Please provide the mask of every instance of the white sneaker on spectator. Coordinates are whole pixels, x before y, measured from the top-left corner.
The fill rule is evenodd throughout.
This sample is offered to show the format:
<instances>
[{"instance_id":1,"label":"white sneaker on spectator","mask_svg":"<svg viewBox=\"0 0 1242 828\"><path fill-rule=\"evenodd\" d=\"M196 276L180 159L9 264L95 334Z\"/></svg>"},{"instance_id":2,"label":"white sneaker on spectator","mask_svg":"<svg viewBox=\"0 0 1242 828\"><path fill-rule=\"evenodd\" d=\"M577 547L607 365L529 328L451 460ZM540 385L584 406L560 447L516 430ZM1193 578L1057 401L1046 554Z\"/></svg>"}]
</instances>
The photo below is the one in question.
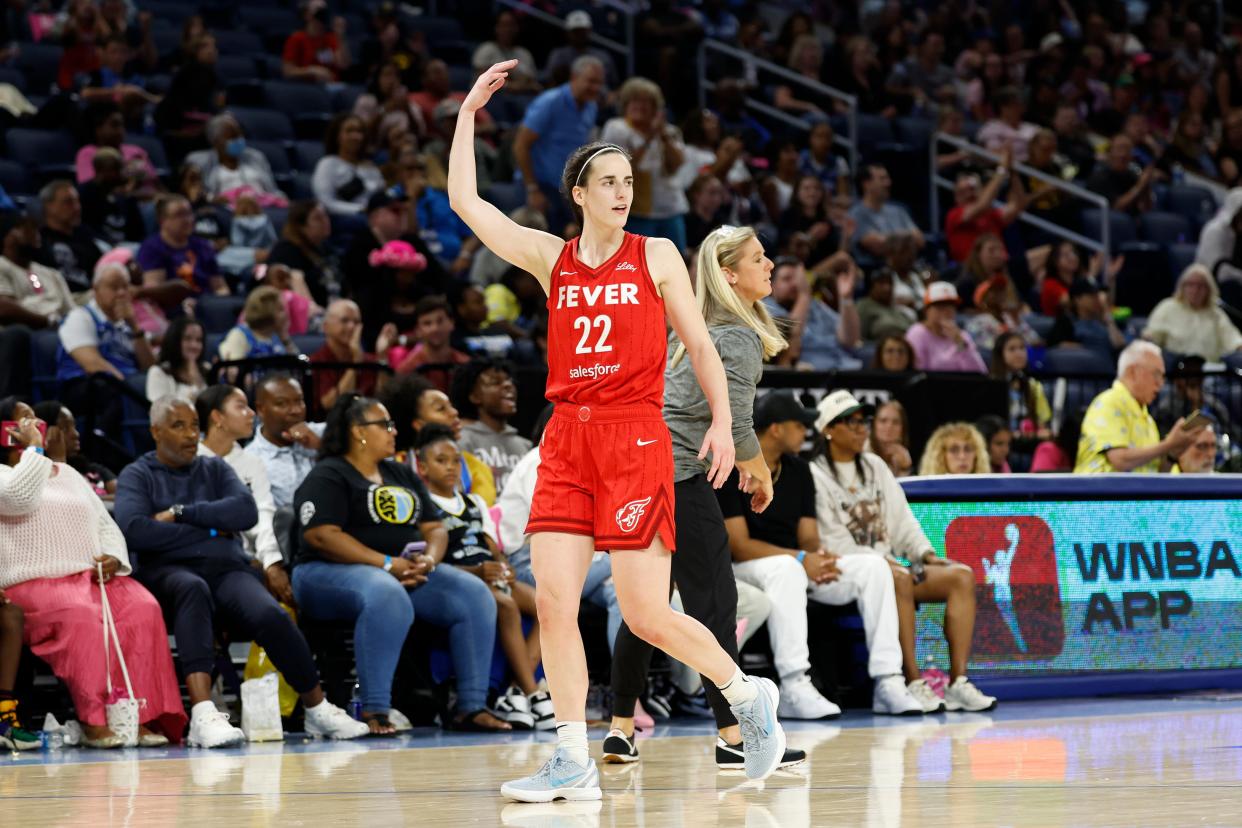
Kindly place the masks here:
<instances>
[{"instance_id":1,"label":"white sneaker on spectator","mask_svg":"<svg viewBox=\"0 0 1242 828\"><path fill-rule=\"evenodd\" d=\"M194 705L191 711L191 719L187 745L208 748L214 748L236 745L245 741L245 735L240 728L232 726L227 715L221 711L209 700Z\"/></svg>"},{"instance_id":2,"label":"white sneaker on spectator","mask_svg":"<svg viewBox=\"0 0 1242 828\"><path fill-rule=\"evenodd\" d=\"M324 699L319 705L305 709L305 729L309 735L332 739L346 740L359 738L370 734L370 729L367 723L353 719L342 709Z\"/></svg>"},{"instance_id":3,"label":"white sneaker on spectator","mask_svg":"<svg viewBox=\"0 0 1242 828\"><path fill-rule=\"evenodd\" d=\"M907 687L910 694L922 707L923 713L937 713L945 710L945 702L935 692L925 680L920 678L909 683Z\"/></svg>"},{"instance_id":4,"label":"white sneaker on spectator","mask_svg":"<svg viewBox=\"0 0 1242 828\"><path fill-rule=\"evenodd\" d=\"M534 719L534 726L537 731L555 730L556 724L552 701L550 697L550 693L545 690L538 690L527 697L531 714Z\"/></svg>"},{"instance_id":5,"label":"white sneaker on spectator","mask_svg":"<svg viewBox=\"0 0 1242 828\"><path fill-rule=\"evenodd\" d=\"M960 676L945 689L945 706L948 711L958 711L979 712L991 710L997 706L997 699L984 694L975 687L966 676Z\"/></svg>"},{"instance_id":6,"label":"white sneaker on spectator","mask_svg":"<svg viewBox=\"0 0 1242 828\"><path fill-rule=\"evenodd\" d=\"M839 706L822 696L815 687L808 675L804 674L798 677L782 681L780 686L778 716L784 718L813 720L838 717L841 713Z\"/></svg>"},{"instance_id":7,"label":"white sneaker on spectator","mask_svg":"<svg viewBox=\"0 0 1242 828\"><path fill-rule=\"evenodd\" d=\"M511 686L506 692L498 696L492 708L492 713L498 718L510 724L514 730L530 730L534 728L535 719L530 710L528 698L518 689Z\"/></svg>"},{"instance_id":8,"label":"white sneaker on spectator","mask_svg":"<svg viewBox=\"0 0 1242 828\"><path fill-rule=\"evenodd\" d=\"M877 714L905 716L903 715L924 715L924 709L922 703L914 697L906 685L902 676L898 675L888 675L875 682L873 693L873 712Z\"/></svg>"},{"instance_id":9,"label":"white sneaker on spectator","mask_svg":"<svg viewBox=\"0 0 1242 828\"><path fill-rule=\"evenodd\" d=\"M390 722L397 732L402 732L414 729L411 722L402 712L395 708L390 708L388 715Z\"/></svg>"}]
</instances>

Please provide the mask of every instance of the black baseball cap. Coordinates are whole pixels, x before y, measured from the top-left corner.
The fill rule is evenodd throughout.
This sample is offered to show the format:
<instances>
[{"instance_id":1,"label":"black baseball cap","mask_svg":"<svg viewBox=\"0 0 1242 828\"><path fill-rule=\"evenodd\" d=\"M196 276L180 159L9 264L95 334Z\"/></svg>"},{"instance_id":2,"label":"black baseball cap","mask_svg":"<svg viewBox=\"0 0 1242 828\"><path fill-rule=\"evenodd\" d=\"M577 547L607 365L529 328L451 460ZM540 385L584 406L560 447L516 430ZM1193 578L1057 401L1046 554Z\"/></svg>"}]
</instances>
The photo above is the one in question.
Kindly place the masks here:
<instances>
[{"instance_id":1,"label":"black baseball cap","mask_svg":"<svg viewBox=\"0 0 1242 828\"><path fill-rule=\"evenodd\" d=\"M1182 357L1178 360L1172 373L1172 378L1202 378L1204 375L1205 358L1193 355L1188 355Z\"/></svg>"},{"instance_id":2,"label":"black baseball cap","mask_svg":"<svg viewBox=\"0 0 1242 828\"><path fill-rule=\"evenodd\" d=\"M789 421L798 421L809 427L815 423L818 413L816 409L804 406L795 397L791 390L769 392L757 400L754 409L754 427L758 432L771 425Z\"/></svg>"},{"instance_id":3,"label":"black baseball cap","mask_svg":"<svg viewBox=\"0 0 1242 828\"><path fill-rule=\"evenodd\" d=\"M368 214L376 210L386 208L394 204L406 204L409 200L409 196L403 185L398 184L371 194L367 202L366 210Z\"/></svg>"}]
</instances>

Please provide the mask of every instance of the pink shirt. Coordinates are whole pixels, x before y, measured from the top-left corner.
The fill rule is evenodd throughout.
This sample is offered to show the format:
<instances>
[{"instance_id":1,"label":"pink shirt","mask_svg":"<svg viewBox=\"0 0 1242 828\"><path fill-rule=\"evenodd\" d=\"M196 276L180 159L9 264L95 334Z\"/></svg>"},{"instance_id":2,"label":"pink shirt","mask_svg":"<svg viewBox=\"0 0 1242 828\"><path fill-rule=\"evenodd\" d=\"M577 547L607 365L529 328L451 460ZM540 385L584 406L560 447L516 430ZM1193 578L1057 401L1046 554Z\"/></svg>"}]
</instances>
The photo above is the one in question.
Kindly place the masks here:
<instances>
[{"instance_id":1,"label":"pink shirt","mask_svg":"<svg viewBox=\"0 0 1242 828\"><path fill-rule=\"evenodd\" d=\"M922 322L913 325L906 333L906 339L915 352L915 367L920 370L929 371L949 371L987 373L987 368L970 337L963 333L963 346L952 340L932 333Z\"/></svg>"},{"instance_id":2,"label":"pink shirt","mask_svg":"<svg viewBox=\"0 0 1242 828\"><path fill-rule=\"evenodd\" d=\"M143 187L153 187L158 183L156 171L145 150L137 145L122 144L121 152L126 168L133 162L140 162L145 172ZM99 148L95 145L88 144L79 150L75 159L76 175L78 184L83 184L95 177L93 165L93 160Z\"/></svg>"}]
</instances>

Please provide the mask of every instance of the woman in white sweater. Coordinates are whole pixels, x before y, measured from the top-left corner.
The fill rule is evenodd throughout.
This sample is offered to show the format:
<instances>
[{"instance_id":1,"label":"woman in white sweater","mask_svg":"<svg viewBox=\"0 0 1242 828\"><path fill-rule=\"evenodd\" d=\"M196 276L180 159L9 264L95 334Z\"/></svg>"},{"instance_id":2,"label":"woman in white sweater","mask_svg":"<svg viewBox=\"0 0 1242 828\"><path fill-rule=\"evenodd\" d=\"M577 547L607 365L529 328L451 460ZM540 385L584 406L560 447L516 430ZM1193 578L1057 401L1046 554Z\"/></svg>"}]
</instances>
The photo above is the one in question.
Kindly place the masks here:
<instances>
[{"instance_id":1,"label":"woman in white sweater","mask_svg":"<svg viewBox=\"0 0 1242 828\"><path fill-rule=\"evenodd\" d=\"M364 156L366 137L365 126L360 118L351 114L340 114L329 123L325 139L325 155L317 162L312 179L312 188L316 199L323 204L332 216L361 215L370 195L384 187L384 179L378 167Z\"/></svg>"},{"instance_id":2,"label":"woman in white sweater","mask_svg":"<svg viewBox=\"0 0 1242 828\"><path fill-rule=\"evenodd\" d=\"M146 589L133 579L125 539L86 480L69 466L47 459L35 414L28 405L10 398L0 402L0 420L15 420L20 426L9 434L14 447L6 448L0 474L0 587L25 614L25 641L67 686L83 728L85 746L97 748L122 747L122 739L108 728L100 588L96 583L99 564L136 697L140 700L140 745L157 746L180 740L187 721L167 641L167 633L159 605ZM124 692L124 679L114 652L110 654L112 686Z\"/></svg>"},{"instance_id":3,"label":"woman in white sweater","mask_svg":"<svg viewBox=\"0 0 1242 828\"><path fill-rule=\"evenodd\" d=\"M881 556L889 562L894 578L903 669L911 693L927 713L940 709L977 711L993 709L997 700L980 692L966 676L975 617L975 577L970 568L938 556L909 507L903 491L885 462L874 454L864 452L869 411L846 390L838 390L821 400L816 428L821 438L811 467L816 493L816 514L821 540L830 552L844 556L863 554ZM921 677L915 649L916 603L946 602L945 629L950 655L950 683L943 702ZM910 562L909 567L900 563L899 558Z\"/></svg>"},{"instance_id":4,"label":"woman in white sweater","mask_svg":"<svg viewBox=\"0 0 1242 828\"><path fill-rule=\"evenodd\" d=\"M1229 354L1242 350L1242 334L1218 305L1219 290L1209 270L1204 265L1194 264L1186 269L1178 280L1174 295L1161 301L1154 309L1143 332L1143 338L1152 341L1166 351L1176 354L1199 356L1210 362L1220 361Z\"/></svg>"}]
</instances>

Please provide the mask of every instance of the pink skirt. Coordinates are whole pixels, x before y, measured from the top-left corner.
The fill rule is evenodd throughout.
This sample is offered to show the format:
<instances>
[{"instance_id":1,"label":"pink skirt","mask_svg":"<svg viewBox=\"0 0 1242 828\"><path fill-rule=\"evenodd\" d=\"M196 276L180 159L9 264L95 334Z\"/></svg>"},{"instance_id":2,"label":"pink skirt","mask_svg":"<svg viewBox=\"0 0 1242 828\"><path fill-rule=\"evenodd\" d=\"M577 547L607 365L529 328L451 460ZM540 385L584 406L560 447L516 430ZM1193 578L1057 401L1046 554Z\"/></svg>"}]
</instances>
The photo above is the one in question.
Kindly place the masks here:
<instances>
[{"instance_id":1,"label":"pink skirt","mask_svg":"<svg viewBox=\"0 0 1242 828\"><path fill-rule=\"evenodd\" d=\"M25 641L34 653L49 664L56 676L66 684L76 707L79 720L90 725L106 725L106 682L100 592L91 570L64 577L34 579L5 588L6 596L25 613ZM146 701L140 712L140 720L176 742L180 742L187 720L173 664L161 609L154 597L135 579L115 576L107 585L108 596L136 698ZM110 661L113 687L125 689L124 678L114 650Z\"/></svg>"}]
</instances>

